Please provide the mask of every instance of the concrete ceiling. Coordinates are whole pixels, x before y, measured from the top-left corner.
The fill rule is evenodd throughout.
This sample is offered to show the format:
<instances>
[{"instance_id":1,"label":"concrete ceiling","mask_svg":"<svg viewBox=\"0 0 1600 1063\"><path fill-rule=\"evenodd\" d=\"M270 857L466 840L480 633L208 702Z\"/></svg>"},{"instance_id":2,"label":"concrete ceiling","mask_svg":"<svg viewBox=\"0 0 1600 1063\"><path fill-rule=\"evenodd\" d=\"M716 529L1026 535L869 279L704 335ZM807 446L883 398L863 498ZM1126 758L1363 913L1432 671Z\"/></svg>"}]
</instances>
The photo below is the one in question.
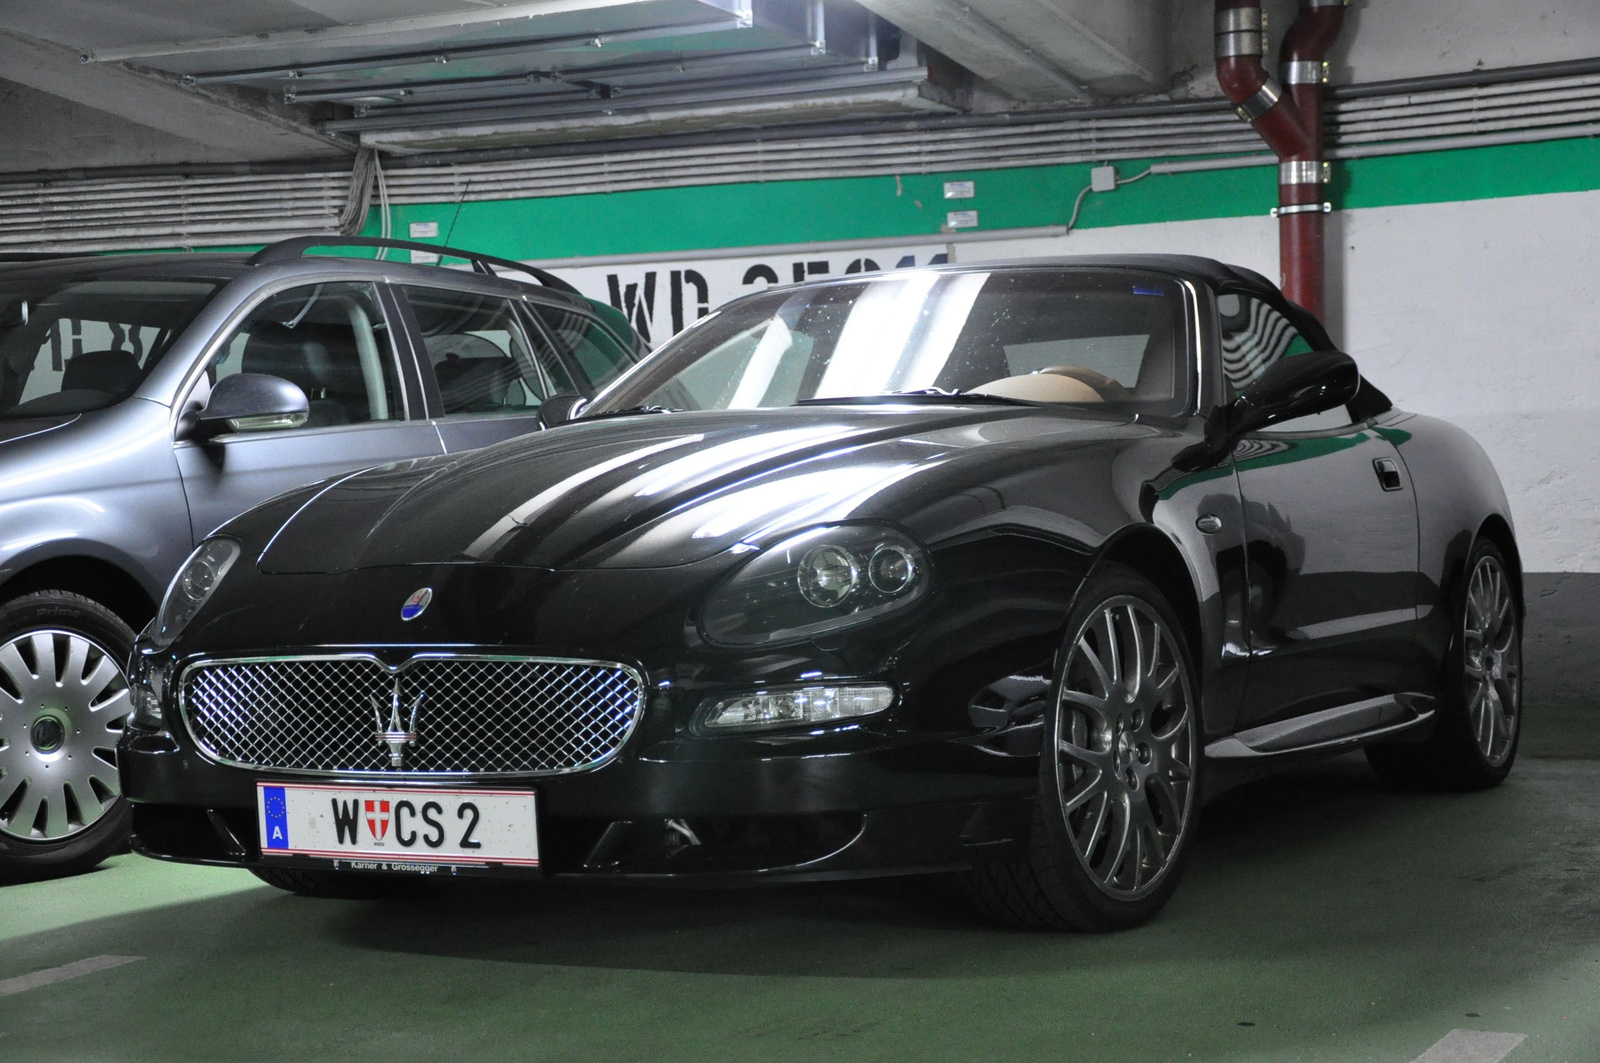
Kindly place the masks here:
<instances>
[{"instance_id":1,"label":"concrete ceiling","mask_svg":"<svg viewBox=\"0 0 1600 1063\"><path fill-rule=\"evenodd\" d=\"M1095 96L1118 96L1165 91L1171 78L1167 41L1173 0L859 0L866 7L944 54L1020 101L1048 101Z\"/></svg>"},{"instance_id":2,"label":"concrete ceiling","mask_svg":"<svg viewBox=\"0 0 1600 1063\"><path fill-rule=\"evenodd\" d=\"M130 139L154 130L169 155L198 144L194 159L337 158L362 143L408 151L507 144L964 107L968 101L962 67L1004 97L1030 103L1163 91L1170 79L1166 25L1173 0L175 0L131 5L123 0L8 0L0 9L0 73L8 80L128 124ZM917 39L954 62L924 67ZM59 167L83 165L64 134ZM29 159L51 155L48 146L36 146Z\"/></svg>"}]
</instances>

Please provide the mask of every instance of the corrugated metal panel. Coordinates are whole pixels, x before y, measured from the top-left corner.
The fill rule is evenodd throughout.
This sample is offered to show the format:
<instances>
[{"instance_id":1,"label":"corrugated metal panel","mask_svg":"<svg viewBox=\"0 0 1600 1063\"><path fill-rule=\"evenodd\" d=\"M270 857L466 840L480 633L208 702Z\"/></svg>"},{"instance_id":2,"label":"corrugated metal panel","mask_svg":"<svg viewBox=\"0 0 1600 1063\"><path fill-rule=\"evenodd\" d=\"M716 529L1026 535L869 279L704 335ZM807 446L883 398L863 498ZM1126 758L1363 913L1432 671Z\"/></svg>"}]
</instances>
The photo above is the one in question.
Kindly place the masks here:
<instances>
[{"instance_id":1,"label":"corrugated metal panel","mask_svg":"<svg viewBox=\"0 0 1600 1063\"><path fill-rule=\"evenodd\" d=\"M836 136L771 136L741 142L436 166L416 165L387 173L389 201L402 204L513 199L756 181L899 174L1260 152L1260 141L1228 110L1149 115L1029 120L1021 113L1003 125L903 128ZM351 186L349 173L329 172L290 176L166 177L131 180L86 180L0 186L0 249L83 250L248 243L335 229ZM1330 108L1329 144L1348 153L1380 147L1427 150L1430 143L1523 130L1540 139L1580 135L1600 121L1600 74L1488 86L1337 100Z\"/></svg>"}]
</instances>

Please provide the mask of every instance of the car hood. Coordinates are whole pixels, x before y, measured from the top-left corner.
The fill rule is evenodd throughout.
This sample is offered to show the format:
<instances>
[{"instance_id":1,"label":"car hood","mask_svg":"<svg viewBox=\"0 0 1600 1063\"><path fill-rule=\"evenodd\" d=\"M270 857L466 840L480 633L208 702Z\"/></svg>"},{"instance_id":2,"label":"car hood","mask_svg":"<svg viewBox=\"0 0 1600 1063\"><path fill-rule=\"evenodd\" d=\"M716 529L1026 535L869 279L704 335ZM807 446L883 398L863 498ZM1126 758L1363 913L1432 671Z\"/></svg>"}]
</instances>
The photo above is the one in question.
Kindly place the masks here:
<instances>
[{"instance_id":1,"label":"car hood","mask_svg":"<svg viewBox=\"0 0 1600 1063\"><path fill-rule=\"evenodd\" d=\"M823 407L651 415L582 421L451 459L435 459L367 470L324 485L277 530L257 563L265 573L302 573L455 562L562 568L675 566L700 561L743 542L761 543L797 528L849 519L904 519L938 493L930 488L953 464L978 452L1089 442L1136 429L1129 421L1012 407Z\"/></svg>"},{"instance_id":2,"label":"car hood","mask_svg":"<svg viewBox=\"0 0 1600 1063\"><path fill-rule=\"evenodd\" d=\"M0 420L0 444L19 440L70 424L81 415L77 414L66 414L54 416L25 418L14 420Z\"/></svg>"}]
</instances>

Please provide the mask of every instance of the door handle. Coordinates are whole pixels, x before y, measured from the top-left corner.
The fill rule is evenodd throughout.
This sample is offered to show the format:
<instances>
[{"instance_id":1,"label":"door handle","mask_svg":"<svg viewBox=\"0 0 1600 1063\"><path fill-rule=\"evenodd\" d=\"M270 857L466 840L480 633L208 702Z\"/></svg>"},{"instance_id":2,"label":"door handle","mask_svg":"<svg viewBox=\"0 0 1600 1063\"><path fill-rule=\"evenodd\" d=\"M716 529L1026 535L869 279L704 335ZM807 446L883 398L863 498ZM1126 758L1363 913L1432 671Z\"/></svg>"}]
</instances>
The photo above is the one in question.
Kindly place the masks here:
<instances>
[{"instance_id":1,"label":"door handle","mask_svg":"<svg viewBox=\"0 0 1600 1063\"><path fill-rule=\"evenodd\" d=\"M1375 471L1383 491L1393 492L1402 490L1403 483L1399 468L1395 460L1388 458L1380 458L1373 461Z\"/></svg>"}]
</instances>

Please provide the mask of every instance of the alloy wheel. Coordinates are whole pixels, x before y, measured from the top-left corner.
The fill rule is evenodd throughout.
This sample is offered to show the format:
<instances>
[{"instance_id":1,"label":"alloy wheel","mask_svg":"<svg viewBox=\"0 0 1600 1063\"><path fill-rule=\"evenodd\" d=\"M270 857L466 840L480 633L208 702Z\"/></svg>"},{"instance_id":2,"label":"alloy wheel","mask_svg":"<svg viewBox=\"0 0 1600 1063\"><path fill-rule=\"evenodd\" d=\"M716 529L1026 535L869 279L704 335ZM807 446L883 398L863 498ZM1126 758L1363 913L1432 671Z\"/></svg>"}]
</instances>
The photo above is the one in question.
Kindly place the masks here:
<instances>
[{"instance_id":1,"label":"alloy wheel","mask_svg":"<svg viewBox=\"0 0 1600 1063\"><path fill-rule=\"evenodd\" d=\"M1081 628L1070 647L1055 714L1055 775L1068 838L1083 869L1103 892L1119 899L1136 899L1149 893L1173 864L1192 811L1198 739L1193 694L1183 657L1168 625L1144 600L1122 595L1102 603Z\"/></svg>"},{"instance_id":2,"label":"alloy wheel","mask_svg":"<svg viewBox=\"0 0 1600 1063\"><path fill-rule=\"evenodd\" d=\"M1491 767L1498 767L1506 761L1514 745L1520 718L1521 688L1521 649L1516 611L1507 574L1496 556L1481 556L1470 577L1464 614L1463 653L1467 715L1478 749Z\"/></svg>"},{"instance_id":3,"label":"alloy wheel","mask_svg":"<svg viewBox=\"0 0 1600 1063\"><path fill-rule=\"evenodd\" d=\"M129 685L120 665L102 646L81 634L57 629L23 633L0 645L0 834L27 841L58 841L88 829L113 807L121 791L114 749L130 707Z\"/></svg>"}]
</instances>

